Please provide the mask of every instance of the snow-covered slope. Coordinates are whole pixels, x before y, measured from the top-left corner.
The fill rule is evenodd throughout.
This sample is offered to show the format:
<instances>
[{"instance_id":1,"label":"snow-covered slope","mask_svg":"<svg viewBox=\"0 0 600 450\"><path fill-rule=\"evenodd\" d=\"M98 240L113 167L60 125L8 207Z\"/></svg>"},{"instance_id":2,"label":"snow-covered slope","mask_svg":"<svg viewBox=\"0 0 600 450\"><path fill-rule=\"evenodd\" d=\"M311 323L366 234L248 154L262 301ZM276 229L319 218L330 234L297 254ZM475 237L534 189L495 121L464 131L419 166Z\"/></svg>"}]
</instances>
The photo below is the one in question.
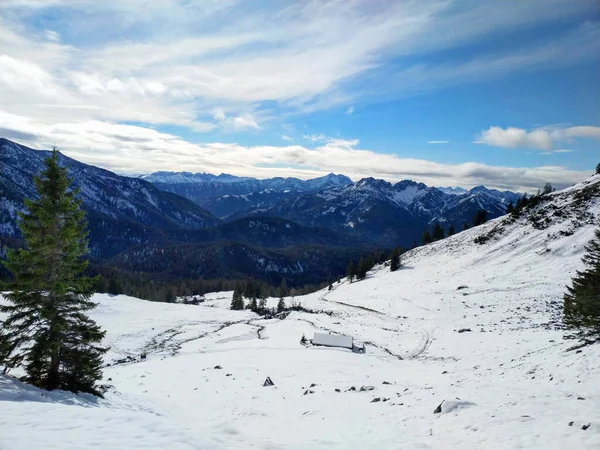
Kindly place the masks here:
<instances>
[{"instance_id":1,"label":"snow-covered slope","mask_svg":"<svg viewBox=\"0 0 600 450\"><path fill-rule=\"evenodd\" d=\"M600 344L583 348L579 353L567 350L574 341L565 341L558 325L562 295L576 269L582 268L581 257L598 221L600 210L600 175L570 189L550 195L518 220L503 217L439 242L413 250L405 255L402 269L392 274L387 267L377 266L364 281L349 283L345 280L329 289L293 299L318 313L292 312L286 319L262 319L248 311L228 311L231 293L208 294L206 302L197 306L150 303L122 296L96 295L99 306L92 314L108 330L105 382L113 386L102 401L64 393L42 393L6 377L0 377L0 448L16 449L155 448L194 449L215 448L262 449L594 449L600 448ZM346 350L300 345L301 335L311 338L315 330L352 335L358 345L366 344L366 355ZM276 386L262 387L266 376L272 379Z\"/></svg>"}]
</instances>

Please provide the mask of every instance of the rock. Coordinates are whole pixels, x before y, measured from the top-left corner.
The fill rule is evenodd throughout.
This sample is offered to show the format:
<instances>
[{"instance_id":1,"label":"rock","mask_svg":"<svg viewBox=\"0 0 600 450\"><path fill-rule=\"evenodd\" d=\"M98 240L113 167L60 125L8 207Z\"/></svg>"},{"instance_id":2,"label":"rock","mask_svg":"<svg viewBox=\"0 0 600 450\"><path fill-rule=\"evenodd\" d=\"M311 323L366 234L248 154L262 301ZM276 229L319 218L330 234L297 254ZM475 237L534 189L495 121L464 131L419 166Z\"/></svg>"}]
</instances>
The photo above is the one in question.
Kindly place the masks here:
<instances>
[{"instance_id":1,"label":"rock","mask_svg":"<svg viewBox=\"0 0 600 450\"><path fill-rule=\"evenodd\" d=\"M393 384L387 381L383 381L383 383L381 384L386 385L390 385Z\"/></svg>"},{"instance_id":2,"label":"rock","mask_svg":"<svg viewBox=\"0 0 600 450\"><path fill-rule=\"evenodd\" d=\"M350 391L356 391L356 388L353 386L352 386L347 390Z\"/></svg>"},{"instance_id":3,"label":"rock","mask_svg":"<svg viewBox=\"0 0 600 450\"><path fill-rule=\"evenodd\" d=\"M575 421L570 421L568 425L569 426L573 426L574 422Z\"/></svg>"},{"instance_id":4,"label":"rock","mask_svg":"<svg viewBox=\"0 0 600 450\"><path fill-rule=\"evenodd\" d=\"M447 374L448 372L449 371L445 370L441 373L443 374Z\"/></svg>"},{"instance_id":5,"label":"rock","mask_svg":"<svg viewBox=\"0 0 600 450\"><path fill-rule=\"evenodd\" d=\"M229 373L225 375L227 376L225 377L228 377L233 376L231 375L233 374Z\"/></svg>"},{"instance_id":6,"label":"rock","mask_svg":"<svg viewBox=\"0 0 600 450\"><path fill-rule=\"evenodd\" d=\"M360 388L360 392L371 391L375 389L375 387L373 386L363 386Z\"/></svg>"},{"instance_id":7,"label":"rock","mask_svg":"<svg viewBox=\"0 0 600 450\"><path fill-rule=\"evenodd\" d=\"M577 350L576 353L579 354L577 353L582 353L582 350Z\"/></svg>"},{"instance_id":8,"label":"rock","mask_svg":"<svg viewBox=\"0 0 600 450\"><path fill-rule=\"evenodd\" d=\"M379 397L374 398L371 402L372 403L376 403L381 401L381 398Z\"/></svg>"},{"instance_id":9,"label":"rock","mask_svg":"<svg viewBox=\"0 0 600 450\"><path fill-rule=\"evenodd\" d=\"M589 422L587 425L583 425L582 427L582 431L583 429L584 431L588 429L590 426Z\"/></svg>"},{"instance_id":10,"label":"rock","mask_svg":"<svg viewBox=\"0 0 600 450\"><path fill-rule=\"evenodd\" d=\"M112 378L108 378L107 381L112 381Z\"/></svg>"},{"instance_id":11,"label":"rock","mask_svg":"<svg viewBox=\"0 0 600 450\"><path fill-rule=\"evenodd\" d=\"M461 285L459 286L458 286L456 290L459 290L466 289L469 287L466 285Z\"/></svg>"},{"instance_id":12,"label":"rock","mask_svg":"<svg viewBox=\"0 0 600 450\"><path fill-rule=\"evenodd\" d=\"M468 401L464 401L457 398L456 400L445 400L434 410L434 414L445 414L467 407L475 405L474 403Z\"/></svg>"},{"instance_id":13,"label":"rock","mask_svg":"<svg viewBox=\"0 0 600 450\"><path fill-rule=\"evenodd\" d=\"M147 358L147 357L146 353L142 353L140 356L141 361L142 360L146 360Z\"/></svg>"},{"instance_id":14,"label":"rock","mask_svg":"<svg viewBox=\"0 0 600 450\"><path fill-rule=\"evenodd\" d=\"M383 398L382 401L385 402L389 401L391 399L387 398Z\"/></svg>"},{"instance_id":15,"label":"rock","mask_svg":"<svg viewBox=\"0 0 600 450\"><path fill-rule=\"evenodd\" d=\"M316 387L316 384L312 383L309 387L310 388Z\"/></svg>"},{"instance_id":16,"label":"rock","mask_svg":"<svg viewBox=\"0 0 600 450\"><path fill-rule=\"evenodd\" d=\"M463 329L459 329L458 332L459 333L469 332L473 331L469 328L461 328Z\"/></svg>"},{"instance_id":17,"label":"rock","mask_svg":"<svg viewBox=\"0 0 600 450\"><path fill-rule=\"evenodd\" d=\"M303 395L314 394L314 391L309 389L310 390L306 390Z\"/></svg>"},{"instance_id":18,"label":"rock","mask_svg":"<svg viewBox=\"0 0 600 450\"><path fill-rule=\"evenodd\" d=\"M578 397L577 400L585 400L585 398L583 397Z\"/></svg>"},{"instance_id":19,"label":"rock","mask_svg":"<svg viewBox=\"0 0 600 450\"><path fill-rule=\"evenodd\" d=\"M213 368L217 370L223 369L222 368L222 366L218 365L217 365Z\"/></svg>"},{"instance_id":20,"label":"rock","mask_svg":"<svg viewBox=\"0 0 600 450\"><path fill-rule=\"evenodd\" d=\"M267 377L264 382L263 387L274 386L274 384L270 378L271 377Z\"/></svg>"},{"instance_id":21,"label":"rock","mask_svg":"<svg viewBox=\"0 0 600 450\"><path fill-rule=\"evenodd\" d=\"M341 390L337 388L336 387L335 392L341 392Z\"/></svg>"}]
</instances>

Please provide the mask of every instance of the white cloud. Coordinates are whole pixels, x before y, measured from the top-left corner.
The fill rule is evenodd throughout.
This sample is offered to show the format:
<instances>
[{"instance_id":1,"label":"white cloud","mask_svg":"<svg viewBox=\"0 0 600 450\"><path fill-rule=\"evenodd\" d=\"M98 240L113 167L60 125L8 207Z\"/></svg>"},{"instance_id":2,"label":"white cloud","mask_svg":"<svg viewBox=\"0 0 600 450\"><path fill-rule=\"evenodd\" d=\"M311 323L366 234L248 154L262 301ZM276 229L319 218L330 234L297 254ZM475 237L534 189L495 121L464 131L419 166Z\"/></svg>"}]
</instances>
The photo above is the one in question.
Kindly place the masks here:
<instances>
[{"instance_id":1,"label":"white cloud","mask_svg":"<svg viewBox=\"0 0 600 450\"><path fill-rule=\"evenodd\" d=\"M446 140L433 140L426 143L431 144L447 144L450 142Z\"/></svg>"},{"instance_id":2,"label":"white cloud","mask_svg":"<svg viewBox=\"0 0 600 450\"><path fill-rule=\"evenodd\" d=\"M305 134L307 135L303 135L303 139L307 140L314 143L315 142L324 142L328 140L328 138L322 134Z\"/></svg>"},{"instance_id":3,"label":"white cloud","mask_svg":"<svg viewBox=\"0 0 600 450\"><path fill-rule=\"evenodd\" d=\"M281 139L286 141L290 141L294 140L290 137L284 134L282 136L281 134Z\"/></svg>"},{"instance_id":4,"label":"white cloud","mask_svg":"<svg viewBox=\"0 0 600 450\"><path fill-rule=\"evenodd\" d=\"M240 116L234 117L231 121L232 125L234 129L245 129L247 128L260 129L260 128L255 119L249 114L245 114Z\"/></svg>"},{"instance_id":5,"label":"white cloud","mask_svg":"<svg viewBox=\"0 0 600 450\"><path fill-rule=\"evenodd\" d=\"M600 139L600 127L590 126L578 126L576 127L567 128L564 132L567 137L576 137L593 138Z\"/></svg>"},{"instance_id":6,"label":"white cloud","mask_svg":"<svg viewBox=\"0 0 600 450\"><path fill-rule=\"evenodd\" d=\"M493 126L486 130L482 131L473 143L484 144L491 146L509 148L530 148L551 151L557 142L568 140L575 138L595 138L600 139L600 127L586 126L581 126L565 128L557 127L548 127L540 128L529 131L519 128L511 127L504 129L500 127Z\"/></svg>"},{"instance_id":7,"label":"white cloud","mask_svg":"<svg viewBox=\"0 0 600 450\"><path fill-rule=\"evenodd\" d=\"M259 130L260 128L256 120L251 114L247 113L232 117L228 116L224 109L218 108L213 111L213 116L214 120L218 122L220 126L226 129L241 130L248 129L252 129Z\"/></svg>"},{"instance_id":8,"label":"white cloud","mask_svg":"<svg viewBox=\"0 0 600 450\"><path fill-rule=\"evenodd\" d=\"M314 149L298 145L274 146L243 146L232 143L216 143L193 144L173 135L142 127L94 121L67 122L49 125L0 111L1 135L40 148L47 148L53 143L59 145L66 154L82 161L124 173L146 173L158 170L226 172L237 175L262 177L277 176L296 176L300 178L309 178L333 172L346 174L355 180L370 176L396 181L404 179L411 179L433 185L457 185L469 187L481 184L495 188L534 191L548 180L558 187L570 185L589 176L589 171L574 171L556 166L543 166L531 168L492 166L479 163L445 164L419 159L403 158L359 148L359 141L324 137Z\"/></svg>"},{"instance_id":9,"label":"white cloud","mask_svg":"<svg viewBox=\"0 0 600 450\"><path fill-rule=\"evenodd\" d=\"M241 7L237 1L164 0L156 3L145 0L3 0L0 9L0 46L8 59L35 65L47 79L25 96L12 83L0 83L3 106L18 114L26 114L44 121L76 119L148 122L154 124L176 124L196 129L207 129L214 108L225 107L234 122L229 125L256 131L266 117L281 117L273 108L305 112L342 104L350 115L359 101L366 102L379 98L407 95L436 87L544 65L568 64L594 56L599 33L593 22L544 46L511 49L511 54L478 55L472 60L449 65L418 65L410 59L396 68L388 62L416 55L425 55L520 26L575 15L592 8L584 2L564 2L548 8L541 2L514 2L498 8L490 1L464 8L457 1L411 2L373 1L273 3L270 7ZM44 30L45 41L29 31L29 11L38 8L40 13L49 5L64 8L64 19L57 14L54 28L62 30L62 37L52 30ZM47 89L58 94L49 102ZM30 79L32 72L23 69L23 77ZM40 103L64 108L39 108ZM15 70L0 65L0 72ZM245 115L251 110L254 122ZM64 110L65 104L78 112Z\"/></svg>"},{"instance_id":10,"label":"white cloud","mask_svg":"<svg viewBox=\"0 0 600 450\"><path fill-rule=\"evenodd\" d=\"M351 106L347 108L346 113L348 115L352 115L354 111L354 106Z\"/></svg>"},{"instance_id":11,"label":"white cloud","mask_svg":"<svg viewBox=\"0 0 600 450\"><path fill-rule=\"evenodd\" d=\"M52 30L48 30L48 29L44 31L45 36L48 41L56 42L60 41L60 34L57 32Z\"/></svg>"}]
</instances>

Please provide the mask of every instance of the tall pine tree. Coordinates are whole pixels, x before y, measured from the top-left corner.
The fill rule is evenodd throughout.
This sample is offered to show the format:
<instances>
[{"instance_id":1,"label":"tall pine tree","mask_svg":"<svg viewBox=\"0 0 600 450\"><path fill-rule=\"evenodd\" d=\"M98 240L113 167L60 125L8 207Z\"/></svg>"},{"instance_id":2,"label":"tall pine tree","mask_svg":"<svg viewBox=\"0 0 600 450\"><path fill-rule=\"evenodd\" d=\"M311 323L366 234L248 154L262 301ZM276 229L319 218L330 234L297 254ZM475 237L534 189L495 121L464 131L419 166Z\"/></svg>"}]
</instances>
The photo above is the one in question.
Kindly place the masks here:
<instances>
[{"instance_id":1,"label":"tall pine tree","mask_svg":"<svg viewBox=\"0 0 600 450\"><path fill-rule=\"evenodd\" d=\"M425 245L431 243L432 241L430 234L428 229L425 229L422 235L422 236L421 240L423 245Z\"/></svg>"},{"instance_id":2,"label":"tall pine tree","mask_svg":"<svg viewBox=\"0 0 600 450\"><path fill-rule=\"evenodd\" d=\"M45 170L34 180L39 198L25 201L26 212L21 212L19 226L26 244L24 249L9 250L4 264L14 277L10 292L4 295L8 303L0 306L0 311L7 316L0 326L0 364L5 367L5 372L16 367L25 367L25 380L43 388L90 392L99 394L94 384L102 378L102 355L107 349L98 346L105 334L85 313L97 305L90 301L97 279L81 276L89 262L82 258L88 253L85 214L80 208L81 200L77 198L78 190L71 187L72 180L68 177L66 168L59 166L59 149L53 148L52 154L45 162Z\"/></svg>"},{"instance_id":3,"label":"tall pine tree","mask_svg":"<svg viewBox=\"0 0 600 450\"><path fill-rule=\"evenodd\" d=\"M241 288L237 286L236 287L232 297L232 301L230 307L230 309L235 310L243 310L244 308L244 302Z\"/></svg>"},{"instance_id":4,"label":"tall pine tree","mask_svg":"<svg viewBox=\"0 0 600 450\"><path fill-rule=\"evenodd\" d=\"M351 261L348 265L347 268L346 275L350 282L351 284L356 274L356 267L354 263L354 262Z\"/></svg>"},{"instance_id":5,"label":"tall pine tree","mask_svg":"<svg viewBox=\"0 0 600 450\"><path fill-rule=\"evenodd\" d=\"M475 214L472 221L473 227L475 227L483 224L488 221L487 220L487 211L483 209L478 209Z\"/></svg>"},{"instance_id":6,"label":"tall pine tree","mask_svg":"<svg viewBox=\"0 0 600 450\"><path fill-rule=\"evenodd\" d=\"M277 313L281 313L285 311L286 307L285 302L283 297L280 297L280 298L277 305Z\"/></svg>"},{"instance_id":7,"label":"tall pine tree","mask_svg":"<svg viewBox=\"0 0 600 450\"><path fill-rule=\"evenodd\" d=\"M572 281L572 287L567 287L567 292L564 297L564 324L573 331L572 337L588 342L600 341L600 228L595 233L595 238L586 247L587 252L583 259L587 269L578 272Z\"/></svg>"},{"instance_id":8,"label":"tall pine tree","mask_svg":"<svg viewBox=\"0 0 600 450\"><path fill-rule=\"evenodd\" d=\"M390 271L392 271L393 272L397 270L401 267L401 252L400 248L396 248L391 252Z\"/></svg>"},{"instance_id":9,"label":"tall pine tree","mask_svg":"<svg viewBox=\"0 0 600 450\"><path fill-rule=\"evenodd\" d=\"M357 281L358 280L362 280L366 278L367 272L369 269L367 260L364 258L362 256L357 267L356 274Z\"/></svg>"},{"instance_id":10,"label":"tall pine tree","mask_svg":"<svg viewBox=\"0 0 600 450\"><path fill-rule=\"evenodd\" d=\"M432 235L432 239L435 241L443 239L445 235L444 231L440 224L436 222L433 228Z\"/></svg>"}]
</instances>

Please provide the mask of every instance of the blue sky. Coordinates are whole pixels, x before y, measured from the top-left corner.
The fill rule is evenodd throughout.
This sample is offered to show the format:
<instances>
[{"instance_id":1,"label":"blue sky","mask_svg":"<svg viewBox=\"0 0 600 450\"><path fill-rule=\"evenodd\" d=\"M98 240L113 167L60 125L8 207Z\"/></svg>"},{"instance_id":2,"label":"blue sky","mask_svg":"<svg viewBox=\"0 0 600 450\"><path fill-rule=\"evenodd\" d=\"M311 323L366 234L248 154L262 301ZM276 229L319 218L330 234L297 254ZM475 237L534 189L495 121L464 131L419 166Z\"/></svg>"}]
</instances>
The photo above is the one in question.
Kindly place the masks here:
<instances>
[{"instance_id":1,"label":"blue sky","mask_svg":"<svg viewBox=\"0 0 600 450\"><path fill-rule=\"evenodd\" d=\"M309 178L331 172L344 173L355 179L370 176L391 180L412 179L432 185L487 186L510 189L535 190L547 181L563 187L588 176L600 159L600 4L595 1L517 1L487 2L458 0L428 1L328 1L142 0L4 0L0 5L0 135L42 149L54 143L79 160L129 174L166 170L221 172L261 177L290 176Z\"/></svg>"}]
</instances>

